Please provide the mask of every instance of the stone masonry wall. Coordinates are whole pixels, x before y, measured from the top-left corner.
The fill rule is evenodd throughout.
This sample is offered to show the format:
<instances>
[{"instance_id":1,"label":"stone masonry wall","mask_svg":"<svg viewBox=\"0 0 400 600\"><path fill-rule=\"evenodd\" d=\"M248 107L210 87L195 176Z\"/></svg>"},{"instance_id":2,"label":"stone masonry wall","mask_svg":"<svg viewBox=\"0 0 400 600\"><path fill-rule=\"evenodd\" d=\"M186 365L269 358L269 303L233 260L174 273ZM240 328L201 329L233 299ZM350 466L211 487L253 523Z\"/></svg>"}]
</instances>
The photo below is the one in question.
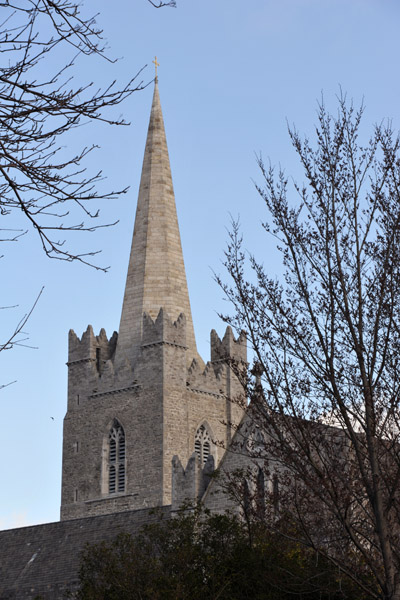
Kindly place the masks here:
<instances>
[{"instance_id":1,"label":"stone masonry wall","mask_svg":"<svg viewBox=\"0 0 400 600\"><path fill-rule=\"evenodd\" d=\"M90 327L79 342L74 333L70 338L68 411L64 421L62 496L61 519L67 519L154 506L170 505L171 501L172 459L176 455L184 466L194 452L195 433L201 425L205 425L213 442L212 454L217 465L229 443L234 426L231 422L238 424L244 409L236 401L242 390L227 360L239 352L243 361L243 342L235 340L229 327L222 341L212 333L212 357L216 360L205 367L195 360L187 370L186 323L183 314L174 324L162 310L155 321L145 314L143 328L143 342L140 355L133 371L128 365L115 374L105 333L95 337ZM107 457L108 435L114 418L124 427L126 450L126 479L124 492L108 495L108 464ZM99 363L98 346L106 359Z\"/></svg>"}]
</instances>

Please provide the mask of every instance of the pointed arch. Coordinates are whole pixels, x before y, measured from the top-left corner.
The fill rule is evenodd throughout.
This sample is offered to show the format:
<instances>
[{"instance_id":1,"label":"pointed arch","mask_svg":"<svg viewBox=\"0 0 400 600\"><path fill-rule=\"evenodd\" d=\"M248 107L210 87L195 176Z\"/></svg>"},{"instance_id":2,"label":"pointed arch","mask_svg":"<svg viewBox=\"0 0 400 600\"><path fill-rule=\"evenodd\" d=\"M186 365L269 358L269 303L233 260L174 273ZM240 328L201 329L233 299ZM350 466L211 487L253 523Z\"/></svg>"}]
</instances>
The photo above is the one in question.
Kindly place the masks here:
<instances>
[{"instance_id":1,"label":"pointed arch","mask_svg":"<svg viewBox=\"0 0 400 600\"><path fill-rule=\"evenodd\" d=\"M212 439L212 435L209 427L207 423L203 422L197 429L194 440L194 450L196 454L199 459L202 466L204 466L209 456L213 455L214 457L215 449Z\"/></svg>"},{"instance_id":2,"label":"pointed arch","mask_svg":"<svg viewBox=\"0 0 400 600\"><path fill-rule=\"evenodd\" d=\"M109 426L103 444L103 465L102 488L103 494L112 494L125 492L126 488L126 444L124 428L116 418L112 422Z\"/></svg>"}]
</instances>

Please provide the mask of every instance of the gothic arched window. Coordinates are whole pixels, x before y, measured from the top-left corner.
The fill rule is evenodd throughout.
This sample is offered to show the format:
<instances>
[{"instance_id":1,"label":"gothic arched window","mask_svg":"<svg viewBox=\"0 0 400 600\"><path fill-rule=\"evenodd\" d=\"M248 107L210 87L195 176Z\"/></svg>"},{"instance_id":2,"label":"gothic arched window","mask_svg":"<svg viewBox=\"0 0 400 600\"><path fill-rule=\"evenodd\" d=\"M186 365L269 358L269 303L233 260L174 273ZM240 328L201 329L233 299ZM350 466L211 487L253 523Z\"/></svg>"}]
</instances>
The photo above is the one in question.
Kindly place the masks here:
<instances>
[{"instance_id":1,"label":"gothic arched window","mask_svg":"<svg viewBox=\"0 0 400 600\"><path fill-rule=\"evenodd\" d=\"M108 461L108 493L111 494L125 491L125 472L126 468L125 451L125 435L122 426L115 420L109 433L108 440L109 444Z\"/></svg>"},{"instance_id":2,"label":"gothic arched window","mask_svg":"<svg viewBox=\"0 0 400 600\"><path fill-rule=\"evenodd\" d=\"M195 436L195 451L200 461L201 465L205 464L211 452L212 442L208 431L205 425L201 425L198 429Z\"/></svg>"}]
</instances>

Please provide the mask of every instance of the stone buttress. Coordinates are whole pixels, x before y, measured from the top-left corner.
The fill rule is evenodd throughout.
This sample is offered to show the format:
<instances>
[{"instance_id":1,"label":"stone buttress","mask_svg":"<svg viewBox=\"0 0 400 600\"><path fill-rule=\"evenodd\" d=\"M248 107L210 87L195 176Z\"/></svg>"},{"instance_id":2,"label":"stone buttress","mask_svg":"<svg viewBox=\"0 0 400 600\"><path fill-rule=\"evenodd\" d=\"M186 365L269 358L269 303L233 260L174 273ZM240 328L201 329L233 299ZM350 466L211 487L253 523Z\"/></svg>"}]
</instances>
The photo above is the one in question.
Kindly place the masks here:
<instances>
[{"instance_id":1,"label":"stone buttress","mask_svg":"<svg viewBox=\"0 0 400 600\"><path fill-rule=\"evenodd\" d=\"M211 332L211 361L205 365L197 351L184 266L164 125L156 80L142 171L131 251L119 331L108 339L103 329L96 336L90 325L80 339L72 330L69 336L68 375L68 409L64 423L61 519L72 519L86 516L175 504L187 497L198 498L204 492L212 467L217 465L243 414L243 405L240 401L241 387L230 366L231 361L246 364L246 340L242 334L236 341L229 326L222 341L215 332Z\"/></svg>"}]
</instances>

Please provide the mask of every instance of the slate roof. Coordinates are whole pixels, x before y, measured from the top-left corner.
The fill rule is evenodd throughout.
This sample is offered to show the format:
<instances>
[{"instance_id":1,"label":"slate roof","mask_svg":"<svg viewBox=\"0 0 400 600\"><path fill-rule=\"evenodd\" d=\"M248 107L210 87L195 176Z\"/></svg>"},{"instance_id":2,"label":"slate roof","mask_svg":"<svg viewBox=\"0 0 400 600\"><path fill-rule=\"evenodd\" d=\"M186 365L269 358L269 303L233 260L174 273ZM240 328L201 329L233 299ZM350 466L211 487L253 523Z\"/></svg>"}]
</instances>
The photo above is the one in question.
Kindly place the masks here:
<instances>
[{"instance_id":1,"label":"slate roof","mask_svg":"<svg viewBox=\"0 0 400 600\"><path fill-rule=\"evenodd\" d=\"M64 598L66 590L72 590L77 586L80 554L86 543L92 544L105 540L110 540L122 532L136 533L145 523L155 522L162 517L168 518L170 514L170 507L166 506L159 509L145 509L91 517L2 531L0 533L0 600L32 600L37 597L44 600L58 600Z\"/></svg>"}]
</instances>

